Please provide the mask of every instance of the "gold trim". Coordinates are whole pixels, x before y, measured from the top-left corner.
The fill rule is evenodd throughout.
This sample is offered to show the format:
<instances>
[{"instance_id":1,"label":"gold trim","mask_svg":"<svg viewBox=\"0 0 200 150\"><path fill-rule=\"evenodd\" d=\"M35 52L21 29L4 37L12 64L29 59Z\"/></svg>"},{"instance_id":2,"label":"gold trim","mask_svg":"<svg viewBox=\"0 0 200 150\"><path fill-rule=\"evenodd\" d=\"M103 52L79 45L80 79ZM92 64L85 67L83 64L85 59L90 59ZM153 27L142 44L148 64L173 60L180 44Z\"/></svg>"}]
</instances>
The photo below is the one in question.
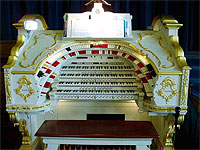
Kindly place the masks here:
<instances>
[{"instance_id":1,"label":"gold trim","mask_svg":"<svg viewBox=\"0 0 200 150\"><path fill-rule=\"evenodd\" d=\"M28 15L24 15L18 22L19 23L14 23L13 26L17 28L15 29L24 29L24 21L33 20L39 19L42 23L44 30L47 30L48 28L47 24L46 24L45 20L41 15L37 14L26 14Z\"/></svg>"},{"instance_id":2,"label":"gold trim","mask_svg":"<svg viewBox=\"0 0 200 150\"><path fill-rule=\"evenodd\" d=\"M149 61L149 62L153 67L157 74L159 73L159 71L157 67L154 63L147 55L147 54L142 53L142 50L137 49L135 46L127 42L121 41L72 41L65 43L61 45L57 48L52 50L51 52L47 54L47 56L42 59L38 64L36 67L35 71L11 71L12 74L35 74L40 66L47 58L53 54L59 49L60 49L66 45L74 43L85 43L98 42L113 43L121 43L126 45L127 46L132 48L139 54L146 57L147 61Z\"/></svg>"},{"instance_id":3,"label":"gold trim","mask_svg":"<svg viewBox=\"0 0 200 150\"><path fill-rule=\"evenodd\" d=\"M8 112L9 116L10 122L14 124L14 128L17 124L18 125L17 113L15 112Z\"/></svg>"},{"instance_id":4,"label":"gold trim","mask_svg":"<svg viewBox=\"0 0 200 150\"><path fill-rule=\"evenodd\" d=\"M50 103L46 103L48 104L44 104L39 106L6 106L6 111L29 111L42 110L42 109L50 106L52 104Z\"/></svg>"},{"instance_id":5,"label":"gold trim","mask_svg":"<svg viewBox=\"0 0 200 150\"><path fill-rule=\"evenodd\" d=\"M184 52L182 48L179 44L179 39L177 35L172 35L168 38L170 38L170 41L175 50L175 56L177 60L179 66L183 69L191 69L188 65L186 61L186 58L184 56Z\"/></svg>"},{"instance_id":6,"label":"gold trim","mask_svg":"<svg viewBox=\"0 0 200 150\"><path fill-rule=\"evenodd\" d=\"M6 95L7 103L10 104L11 104L11 90L10 83L9 70L6 69L5 75L5 79L6 91Z\"/></svg>"},{"instance_id":7,"label":"gold trim","mask_svg":"<svg viewBox=\"0 0 200 150\"><path fill-rule=\"evenodd\" d=\"M166 29L179 29L182 25L183 27L183 24L179 24L178 22L174 17L170 16L161 16L160 20L161 20L162 23Z\"/></svg>"},{"instance_id":8,"label":"gold trim","mask_svg":"<svg viewBox=\"0 0 200 150\"><path fill-rule=\"evenodd\" d=\"M18 82L19 86L16 90L16 94L17 94L24 98L24 101L27 102L27 98L34 94L35 94L35 90L31 88L31 84L32 84L31 80L27 77L26 76L22 76L18 81L17 84ZM26 85L29 90L29 93L26 95L25 96L22 92L21 94L21 90L24 84L25 85Z\"/></svg>"},{"instance_id":9,"label":"gold trim","mask_svg":"<svg viewBox=\"0 0 200 150\"><path fill-rule=\"evenodd\" d=\"M56 39L58 35L60 35L59 33L51 34L43 33L39 33L41 34L37 34L34 38L34 42L32 46L29 46L25 51L24 49L23 55L23 59L19 62L19 66L23 68L29 68L35 65L35 63L39 56L41 56L45 51L50 50L57 44L57 40ZM36 56L32 63L33 64L23 65L22 62L24 62L26 59L27 61L27 57L26 55L27 51L33 48L37 44L39 36L42 36L40 35L51 36L49 35L54 35L54 43L49 47L44 50Z\"/></svg>"},{"instance_id":10,"label":"gold trim","mask_svg":"<svg viewBox=\"0 0 200 150\"><path fill-rule=\"evenodd\" d=\"M34 94L35 92L35 90L31 88L30 84L31 86L32 83L31 81L28 77L24 76L23 76L18 80L17 84L18 82L19 86L16 90L16 94L17 94L24 98L24 101L27 102L27 98ZM25 96L22 92L21 94L21 90L24 84L25 85L26 85L29 90L29 93L26 95Z\"/></svg>"},{"instance_id":11,"label":"gold trim","mask_svg":"<svg viewBox=\"0 0 200 150\"><path fill-rule=\"evenodd\" d=\"M156 92L158 93L158 96L160 96L164 99L166 100L166 104L168 104L169 100L170 99L171 99L178 94L178 89L177 91L174 87L174 85L176 85L174 81L171 77L169 77L165 78L160 84L162 85L162 88ZM167 87L170 86L170 88L172 91L172 93L168 96L164 94L164 92L166 88Z\"/></svg>"},{"instance_id":12,"label":"gold trim","mask_svg":"<svg viewBox=\"0 0 200 150\"><path fill-rule=\"evenodd\" d=\"M182 72L159 72L158 75L182 75Z\"/></svg>"},{"instance_id":13,"label":"gold trim","mask_svg":"<svg viewBox=\"0 0 200 150\"><path fill-rule=\"evenodd\" d=\"M187 90L188 76L188 72L186 69L184 72L183 86L182 96L182 100L181 105L186 105L187 92L188 88Z\"/></svg>"},{"instance_id":14,"label":"gold trim","mask_svg":"<svg viewBox=\"0 0 200 150\"><path fill-rule=\"evenodd\" d=\"M36 138L32 143L31 145L21 145L20 150L33 150L34 148L35 147L37 150L38 147L36 147L35 146L37 146L35 145L39 143L40 144L39 142L42 142L42 139L40 137L36 137Z\"/></svg>"},{"instance_id":15,"label":"gold trim","mask_svg":"<svg viewBox=\"0 0 200 150\"><path fill-rule=\"evenodd\" d=\"M35 74L37 72L35 71L11 71L12 74Z\"/></svg>"},{"instance_id":16,"label":"gold trim","mask_svg":"<svg viewBox=\"0 0 200 150\"><path fill-rule=\"evenodd\" d=\"M163 68L166 69L170 69L174 67L175 65L175 63L171 60L172 56L172 53L167 47L163 46L162 41L163 43L163 38L159 35L155 34L143 33L137 33L138 37L139 35L139 40L137 40L138 43L141 48L146 51L152 54L152 56L154 56L158 62L158 66ZM144 47L141 43L142 39L143 41L143 35L144 37L147 36L156 36L158 41L159 45L169 53L169 57L168 55L167 59L170 63L171 62L172 65L168 67L166 65L162 65L162 64L160 60L157 55L155 55L152 51L147 48Z\"/></svg>"},{"instance_id":17,"label":"gold trim","mask_svg":"<svg viewBox=\"0 0 200 150\"><path fill-rule=\"evenodd\" d=\"M173 146L173 136L175 132L175 125L174 121L170 121L168 125L168 129L165 139L164 137L164 142L165 146ZM180 125L179 126L180 128Z\"/></svg>"},{"instance_id":18,"label":"gold trim","mask_svg":"<svg viewBox=\"0 0 200 150\"><path fill-rule=\"evenodd\" d=\"M18 127L20 132L21 132L23 137L22 140L22 145L29 145L31 142L31 135L30 137L29 132L27 128L27 124L26 120L22 119L24 120L20 119L19 122L19 127Z\"/></svg>"},{"instance_id":19,"label":"gold trim","mask_svg":"<svg viewBox=\"0 0 200 150\"><path fill-rule=\"evenodd\" d=\"M159 16L156 16L153 20L151 26L153 26L154 27L156 23L159 18Z\"/></svg>"},{"instance_id":20,"label":"gold trim","mask_svg":"<svg viewBox=\"0 0 200 150\"><path fill-rule=\"evenodd\" d=\"M19 50L23 45L25 40L25 36L23 35L18 35L17 37L17 41L15 45L11 50L11 53L8 59L7 64L2 67L4 68L12 68L14 66L19 55Z\"/></svg>"},{"instance_id":21,"label":"gold trim","mask_svg":"<svg viewBox=\"0 0 200 150\"><path fill-rule=\"evenodd\" d=\"M175 107L161 107L149 105L149 104L143 101L143 107L146 109L150 111L161 112L169 112L170 113L175 112ZM187 111L187 107L181 107L181 113L186 113Z\"/></svg>"}]
</instances>

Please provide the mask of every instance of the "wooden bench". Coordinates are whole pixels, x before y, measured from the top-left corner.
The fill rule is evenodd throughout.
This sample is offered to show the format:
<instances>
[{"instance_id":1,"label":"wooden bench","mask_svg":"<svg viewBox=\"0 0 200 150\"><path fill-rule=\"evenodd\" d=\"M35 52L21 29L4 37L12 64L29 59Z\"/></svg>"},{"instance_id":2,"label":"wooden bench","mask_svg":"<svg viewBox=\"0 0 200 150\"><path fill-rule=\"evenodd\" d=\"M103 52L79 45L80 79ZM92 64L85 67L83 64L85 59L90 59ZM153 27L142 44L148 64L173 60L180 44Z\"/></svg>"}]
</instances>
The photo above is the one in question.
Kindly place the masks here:
<instances>
[{"instance_id":1,"label":"wooden bench","mask_svg":"<svg viewBox=\"0 0 200 150\"><path fill-rule=\"evenodd\" d=\"M136 145L136 150L145 150L150 149L146 146L151 144L153 138L158 138L159 136L151 122L147 121L122 121L116 120L118 121L104 120L46 120L39 129L34 136L39 136L43 138L43 142L47 145L47 150L57 150L60 144L83 145Z\"/></svg>"}]
</instances>

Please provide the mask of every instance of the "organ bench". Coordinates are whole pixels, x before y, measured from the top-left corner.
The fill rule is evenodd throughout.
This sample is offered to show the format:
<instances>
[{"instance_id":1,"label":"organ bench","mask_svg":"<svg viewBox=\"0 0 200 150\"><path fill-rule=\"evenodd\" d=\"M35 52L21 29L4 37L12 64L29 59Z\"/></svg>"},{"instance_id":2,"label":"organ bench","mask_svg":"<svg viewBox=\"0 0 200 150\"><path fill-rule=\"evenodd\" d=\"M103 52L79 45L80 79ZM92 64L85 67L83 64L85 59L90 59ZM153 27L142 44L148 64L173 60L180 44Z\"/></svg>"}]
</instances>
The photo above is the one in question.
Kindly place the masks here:
<instances>
[{"instance_id":1,"label":"organ bench","mask_svg":"<svg viewBox=\"0 0 200 150\"><path fill-rule=\"evenodd\" d=\"M127 145L131 146L136 144L136 150L148 150L147 145L150 146L153 138L159 138L159 136L151 122L147 121L136 121L102 120L46 120L38 130L35 135L43 138L43 142L47 145L47 150L57 150L60 144L83 145L97 145L95 146L104 145L109 145L118 146L123 145L123 146Z\"/></svg>"},{"instance_id":2,"label":"organ bench","mask_svg":"<svg viewBox=\"0 0 200 150\"><path fill-rule=\"evenodd\" d=\"M101 4L107 4L103 0L90 0L94 3L94 7L91 11L80 13L68 13L64 14L64 30L48 30L48 27L43 17L37 14L31 14L23 16L17 23L13 24L18 30L17 43L12 49L7 64L3 66L6 96L6 109L10 116L11 122L18 126L23 136L22 145L21 149L28 147L33 149L42 142L34 135L43 123L42 129L48 122L42 123L46 120L86 120L87 114L121 114L125 115L125 121L151 121L159 135L161 144L170 149L173 145L172 137L175 131L175 123L181 124L184 120L184 116L187 112L187 106L188 88L190 68L187 64L183 50L179 44L178 37L178 30L182 25L174 18L170 16L163 16L155 17L152 23L152 29L146 30L136 30L132 31L132 16L128 13L115 13L104 11ZM129 128L137 137L134 137L134 141L144 135L142 130L146 129L144 123L144 128L139 129L140 133L136 134L134 128ZM44 137L44 142L48 142L52 141L50 137L37 133L36 135ZM175 109L180 111L180 116L174 119ZM147 145L151 143L151 138L156 136L149 137ZM70 139L64 138L65 142Z\"/></svg>"}]
</instances>

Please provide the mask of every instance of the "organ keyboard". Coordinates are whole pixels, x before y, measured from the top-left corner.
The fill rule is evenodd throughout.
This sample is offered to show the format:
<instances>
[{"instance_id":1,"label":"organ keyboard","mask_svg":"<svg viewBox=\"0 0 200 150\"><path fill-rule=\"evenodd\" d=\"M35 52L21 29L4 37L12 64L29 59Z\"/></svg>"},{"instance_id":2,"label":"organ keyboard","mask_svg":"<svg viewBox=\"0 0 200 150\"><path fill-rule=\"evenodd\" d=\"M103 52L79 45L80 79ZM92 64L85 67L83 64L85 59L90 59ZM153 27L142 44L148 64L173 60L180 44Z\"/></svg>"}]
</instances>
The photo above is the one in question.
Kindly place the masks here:
<instances>
[{"instance_id":1,"label":"organ keyboard","mask_svg":"<svg viewBox=\"0 0 200 150\"><path fill-rule=\"evenodd\" d=\"M64 30L47 30L47 26L43 17L35 14L30 15L26 15L14 25L18 30L17 44L12 48L7 64L3 67L4 71L6 95L6 109L9 113L12 122L18 124L23 136L22 145L29 145L28 149L32 149L35 137L35 133L45 120L82 120L86 119L87 114L123 114L126 120L147 120L152 122L155 126L161 138L162 144L173 146L172 136L174 131L174 118L175 108L180 107L180 112L181 116L177 119L184 121L184 116L187 112L187 96L190 68L187 64L183 51L178 41L178 30L182 25L172 17L167 16L155 17L152 24L154 30L133 31L131 22L132 16L128 13L115 13L102 11L102 14L95 14L99 8L93 8L95 11L80 13L70 13L64 15ZM26 21L36 21L39 29L29 31L25 27ZM95 3L94 7L100 5ZM142 132L143 129L135 131ZM98 2L101 6L101 1L95 1ZM119 140L119 145L123 142ZM51 114L54 110L55 115ZM51 137L54 143L54 137ZM57 144L61 144L59 140Z\"/></svg>"},{"instance_id":2,"label":"organ keyboard","mask_svg":"<svg viewBox=\"0 0 200 150\"><path fill-rule=\"evenodd\" d=\"M117 61L116 65L108 65L112 64L111 57L104 56L100 56L92 57L88 56L86 57L76 57L70 60L65 64L64 64L60 70L60 74L52 85L52 90L49 95L51 99L64 100L135 100L139 99L143 101L144 93L142 90L143 86L140 80L136 75L134 71L134 67L129 63L125 61L120 59L119 57L115 57ZM95 63L97 58L101 62ZM86 60L83 62L82 60Z\"/></svg>"}]
</instances>

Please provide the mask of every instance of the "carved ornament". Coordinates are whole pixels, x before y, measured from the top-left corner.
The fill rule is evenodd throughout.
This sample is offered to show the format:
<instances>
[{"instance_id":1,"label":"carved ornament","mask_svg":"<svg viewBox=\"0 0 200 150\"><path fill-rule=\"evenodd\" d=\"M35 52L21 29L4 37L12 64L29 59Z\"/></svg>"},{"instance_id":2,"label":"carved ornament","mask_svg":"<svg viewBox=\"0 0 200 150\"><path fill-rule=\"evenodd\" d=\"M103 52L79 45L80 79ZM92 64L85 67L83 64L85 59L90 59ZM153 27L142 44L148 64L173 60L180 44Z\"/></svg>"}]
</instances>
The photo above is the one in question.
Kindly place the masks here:
<instances>
[{"instance_id":1,"label":"carved ornament","mask_svg":"<svg viewBox=\"0 0 200 150\"><path fill-rule=\"evenodd\" d=\"M56 45L57 41L57 39L56 39L58 35L60 35L59 33L51 34L43 33L41 33L39 34L34 37L34 41L33 45L29 46L28 48L24 50L23 55L23 59L19 62L19 66L23 68L29 68L35 65L36 61L38 58L38 57L42 55L45 51L50 50ZM54 43L49 47L44 50L36 56L31 64L24 65L23 62L27 60L27 52L31 49L36 46L37 43L40 36L43 36L41 35L49 36L54 35Z\"/></svg>"},{"instance_id":2,"label":"carved ornament","mask_svg":"<svg viewBox=\"0 0 200 150\"><path fill-rule=\"evenodd\" d=\"M24 101L27 102L27 98L34 94L35 92L35 90L31 88L30 84L31 85L32 84L31 80L27 77L26 76L22 76L18 81L17 84L18 82L19 86L16 90L16 94L17 94L24 98ZM24 95L21 90L22 90L23 86L26 86L28 88L29 92L27 95Z\"/></svg>"},{"instance_id":3,"label":"carved ornament","mask_svg":"<svg viewBox=\"0 0 200 150\"><path fill-rule=\"evenodd\" d=\"M181 105L186 105L187 91L188 77L188 71L186 70L185 69L184 74L183 85L182 96L182 100Z\"/></svg>"},{"instance_id":4,"label":"carved ornament","mask_svg":"<svg viewBox=\"0 0 200 150\"><path fill-rule=\"evenodd\" d=\"M174 81L171 77L168 77L164 79L161 84L162 86L162 88L161 89L157 91L158 95L162 97L162 98L166 100L166 104L168 104L169 100L171 99L178 94L178 89L177 91L174 87L174 85L176 85ZM171 90L171 94L169 96L165 95L165 89L169 86Z\"/></svg>"},{"instance_id":5,"label":"carved ornament","mask_svg":"<svg viewBox=\"0 0 200 150\"><path fill-rule=\"evenodd\" d=\"M11 94L10 81L9 72L7 69L5 73L5 78L6 90L6 94L7 104L11 104Z\"/></svg>"},{"instance_id":6,"label":"carved ornament","mask_svg":"<svg viewBox=\"0 0 200 150\"><path fill-rule=\"evenodd\" d=\"M160 35L156 34L148 34L144 33L140 34L142 33L137 33L138 37L139 35L139 40L137 40L138 43L141 48L146 51L152 54L153 57L155 57L158 63L158 66L163 68L166 69L172 69L175 65L176 64L172 61L171 57L172 59L172 53L167 47L163 45L163 39ZM160 60L157 55L155 55L152 51L147 48L144 47L141 42L142 42L144 36L145 37L147 36L156 36L157 38L157 40L160 46L161 47L169 53L169 57L168 55L167 59L171 64L170 66L162 65L161 61Z\"/></svg>"}]
</instances>

